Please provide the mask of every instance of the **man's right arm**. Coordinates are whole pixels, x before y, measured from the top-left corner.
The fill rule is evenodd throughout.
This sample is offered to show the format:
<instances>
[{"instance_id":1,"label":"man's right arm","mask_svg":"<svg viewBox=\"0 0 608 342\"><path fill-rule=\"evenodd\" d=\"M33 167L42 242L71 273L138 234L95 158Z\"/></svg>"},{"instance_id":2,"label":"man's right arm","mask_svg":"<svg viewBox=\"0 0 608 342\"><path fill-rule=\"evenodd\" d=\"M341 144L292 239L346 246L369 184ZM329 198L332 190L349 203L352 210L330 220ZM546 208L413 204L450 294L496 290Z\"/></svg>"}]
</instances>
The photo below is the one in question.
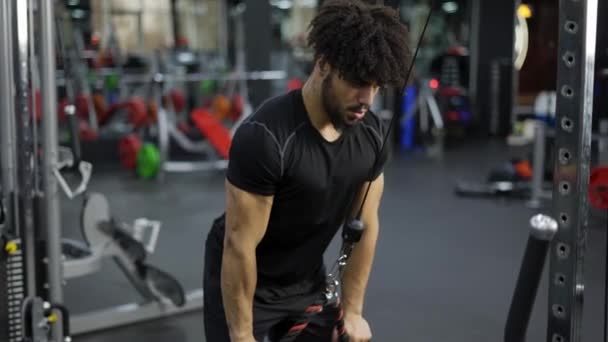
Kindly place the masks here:
<instances>
[{"instance_id":1,"label":"man's right arm","mask_svg":"<svg viewBox=\"0 0 608 342\"><path fill-rule=\"evenodd\" d=\"M256 248L265 233L268 222L273 201L273 196L263 196L244 191L226 181L226 224L221 278L222 296L231 342L254 342L253 331L253 300L257 279Z\"/></svg>"}]
</instances>

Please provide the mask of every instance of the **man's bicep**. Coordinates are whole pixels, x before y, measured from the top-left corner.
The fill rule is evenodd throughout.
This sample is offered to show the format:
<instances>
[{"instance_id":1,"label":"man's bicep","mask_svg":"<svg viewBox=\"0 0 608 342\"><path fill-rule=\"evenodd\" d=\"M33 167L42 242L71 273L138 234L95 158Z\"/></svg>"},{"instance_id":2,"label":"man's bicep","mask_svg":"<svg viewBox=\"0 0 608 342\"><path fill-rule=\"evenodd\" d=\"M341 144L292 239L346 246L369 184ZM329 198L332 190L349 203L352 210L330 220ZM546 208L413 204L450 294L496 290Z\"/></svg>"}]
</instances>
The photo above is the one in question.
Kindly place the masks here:
<instances>
[{"instance_id":1,"label":"man's bicep","mask_svg":"<svg viewBox=\"0 0 608 342\"><path fill-rule=\"evenodd\" d=\"M257 245L264 235L267 227L273 202L274 196L270 195L269 196L252 193L244 190L234 185L227 179L225 183L226 191L226 237L230 238L234 237L245 243L252 243L257 246Z\"/></svg>"},{"instance_id":2,"label":"man's bicep","mask_svg":"<svg viewBox=\"0 0 608 342\"><path fill-rule=\"evenodd\" d=\"M383 193L384 187L384 174L380 173L370 185L370 182L365 182L361 188L356 202L355 213L361 208L361 204L364 199L362 214L362 218L364 221L372 219L377 219L379 209ZM367 191L369 185L369 193ZM366 191L367 193L367 197L365 197Z\"/></svg>"}]
</instances>

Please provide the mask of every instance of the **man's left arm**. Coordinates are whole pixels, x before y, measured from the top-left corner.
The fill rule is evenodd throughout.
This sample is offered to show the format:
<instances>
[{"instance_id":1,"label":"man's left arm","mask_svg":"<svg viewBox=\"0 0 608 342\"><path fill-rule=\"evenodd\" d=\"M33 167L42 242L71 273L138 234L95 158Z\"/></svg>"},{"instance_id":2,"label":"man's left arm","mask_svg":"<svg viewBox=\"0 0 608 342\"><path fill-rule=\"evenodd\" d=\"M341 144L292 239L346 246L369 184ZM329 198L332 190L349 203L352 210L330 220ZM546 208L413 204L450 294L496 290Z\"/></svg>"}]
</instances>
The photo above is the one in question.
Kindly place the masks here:
<instances>
[{"instance_id":1,"label":"man's left arm","mask_svg":"<svg viewBox=\"0 0 608 342\"><path fill-rule=\"evenodd\" d=\"M344 270L342 289L342 304L345 315L351 315L362 316L365 294L372 267L379 230L379 215L378 213L384 187L384 177L381 173L372 183L362 211L361 219L364 225L364 231L360 241L356 244ZM359 196L356 202L355 210L359 209L366 190L369 183L365 183Z\"/></svg>"}]
</instances>

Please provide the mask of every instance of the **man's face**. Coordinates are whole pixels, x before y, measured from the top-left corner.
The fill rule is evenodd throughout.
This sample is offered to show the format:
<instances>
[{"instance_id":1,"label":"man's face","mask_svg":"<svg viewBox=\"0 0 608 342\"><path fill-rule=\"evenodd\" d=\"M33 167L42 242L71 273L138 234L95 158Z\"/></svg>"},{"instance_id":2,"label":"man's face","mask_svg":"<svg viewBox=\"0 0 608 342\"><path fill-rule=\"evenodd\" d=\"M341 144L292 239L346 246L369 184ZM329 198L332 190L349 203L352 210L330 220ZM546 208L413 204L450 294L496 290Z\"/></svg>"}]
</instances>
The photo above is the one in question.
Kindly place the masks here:
<instances>
[{"instance_id":1,"label":"man's face","mask_svg":"<svg viewBox=\"0 0 608 342\"><path fill-rule=\"evenodd\" d=\"M371 106L376 95L379 90L379 86L366 84L355 84L339 77L337 72L332 71L323 79L321 93L323 106L335 128L341 131L351 127L361 121Z\"/></svg>"}]
</instances>

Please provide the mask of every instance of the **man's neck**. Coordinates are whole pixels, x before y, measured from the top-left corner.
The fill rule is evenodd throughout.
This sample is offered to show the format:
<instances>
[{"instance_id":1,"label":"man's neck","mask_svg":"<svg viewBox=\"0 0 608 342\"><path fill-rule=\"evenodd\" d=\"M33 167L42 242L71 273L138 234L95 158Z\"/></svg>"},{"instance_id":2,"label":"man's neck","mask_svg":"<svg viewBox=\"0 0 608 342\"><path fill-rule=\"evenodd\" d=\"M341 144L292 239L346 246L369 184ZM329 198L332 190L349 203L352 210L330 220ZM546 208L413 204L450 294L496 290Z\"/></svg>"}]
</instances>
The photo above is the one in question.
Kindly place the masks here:
<instances>
[{"instance_id":1,"label":"man's neck","mask_svg":"<svg viewBox=\"0 0 608 342\"><path fill-rule=\"evenodd\" d=\"M324 129L329 126L333 126L326 111L324 110L321 97L320 86L313 81L312 79L308 79L305 83L302 89L302 93L305 107L311 122L316 129L320 130Z\"/></svg>"},{"instance_id":2,"label":"man's neck","mask_svg":"<svg viewBox=\"0 0 608 342\"><path fill-rule=\"evenodd\" d=\"M305 83L302 89L302 93L305 107L308 115L312 124L327 141L335 141L341 136L341 132L335 128L323 106L320 85L311 78L309 78Z\"/></svg>"}]
</instances>

